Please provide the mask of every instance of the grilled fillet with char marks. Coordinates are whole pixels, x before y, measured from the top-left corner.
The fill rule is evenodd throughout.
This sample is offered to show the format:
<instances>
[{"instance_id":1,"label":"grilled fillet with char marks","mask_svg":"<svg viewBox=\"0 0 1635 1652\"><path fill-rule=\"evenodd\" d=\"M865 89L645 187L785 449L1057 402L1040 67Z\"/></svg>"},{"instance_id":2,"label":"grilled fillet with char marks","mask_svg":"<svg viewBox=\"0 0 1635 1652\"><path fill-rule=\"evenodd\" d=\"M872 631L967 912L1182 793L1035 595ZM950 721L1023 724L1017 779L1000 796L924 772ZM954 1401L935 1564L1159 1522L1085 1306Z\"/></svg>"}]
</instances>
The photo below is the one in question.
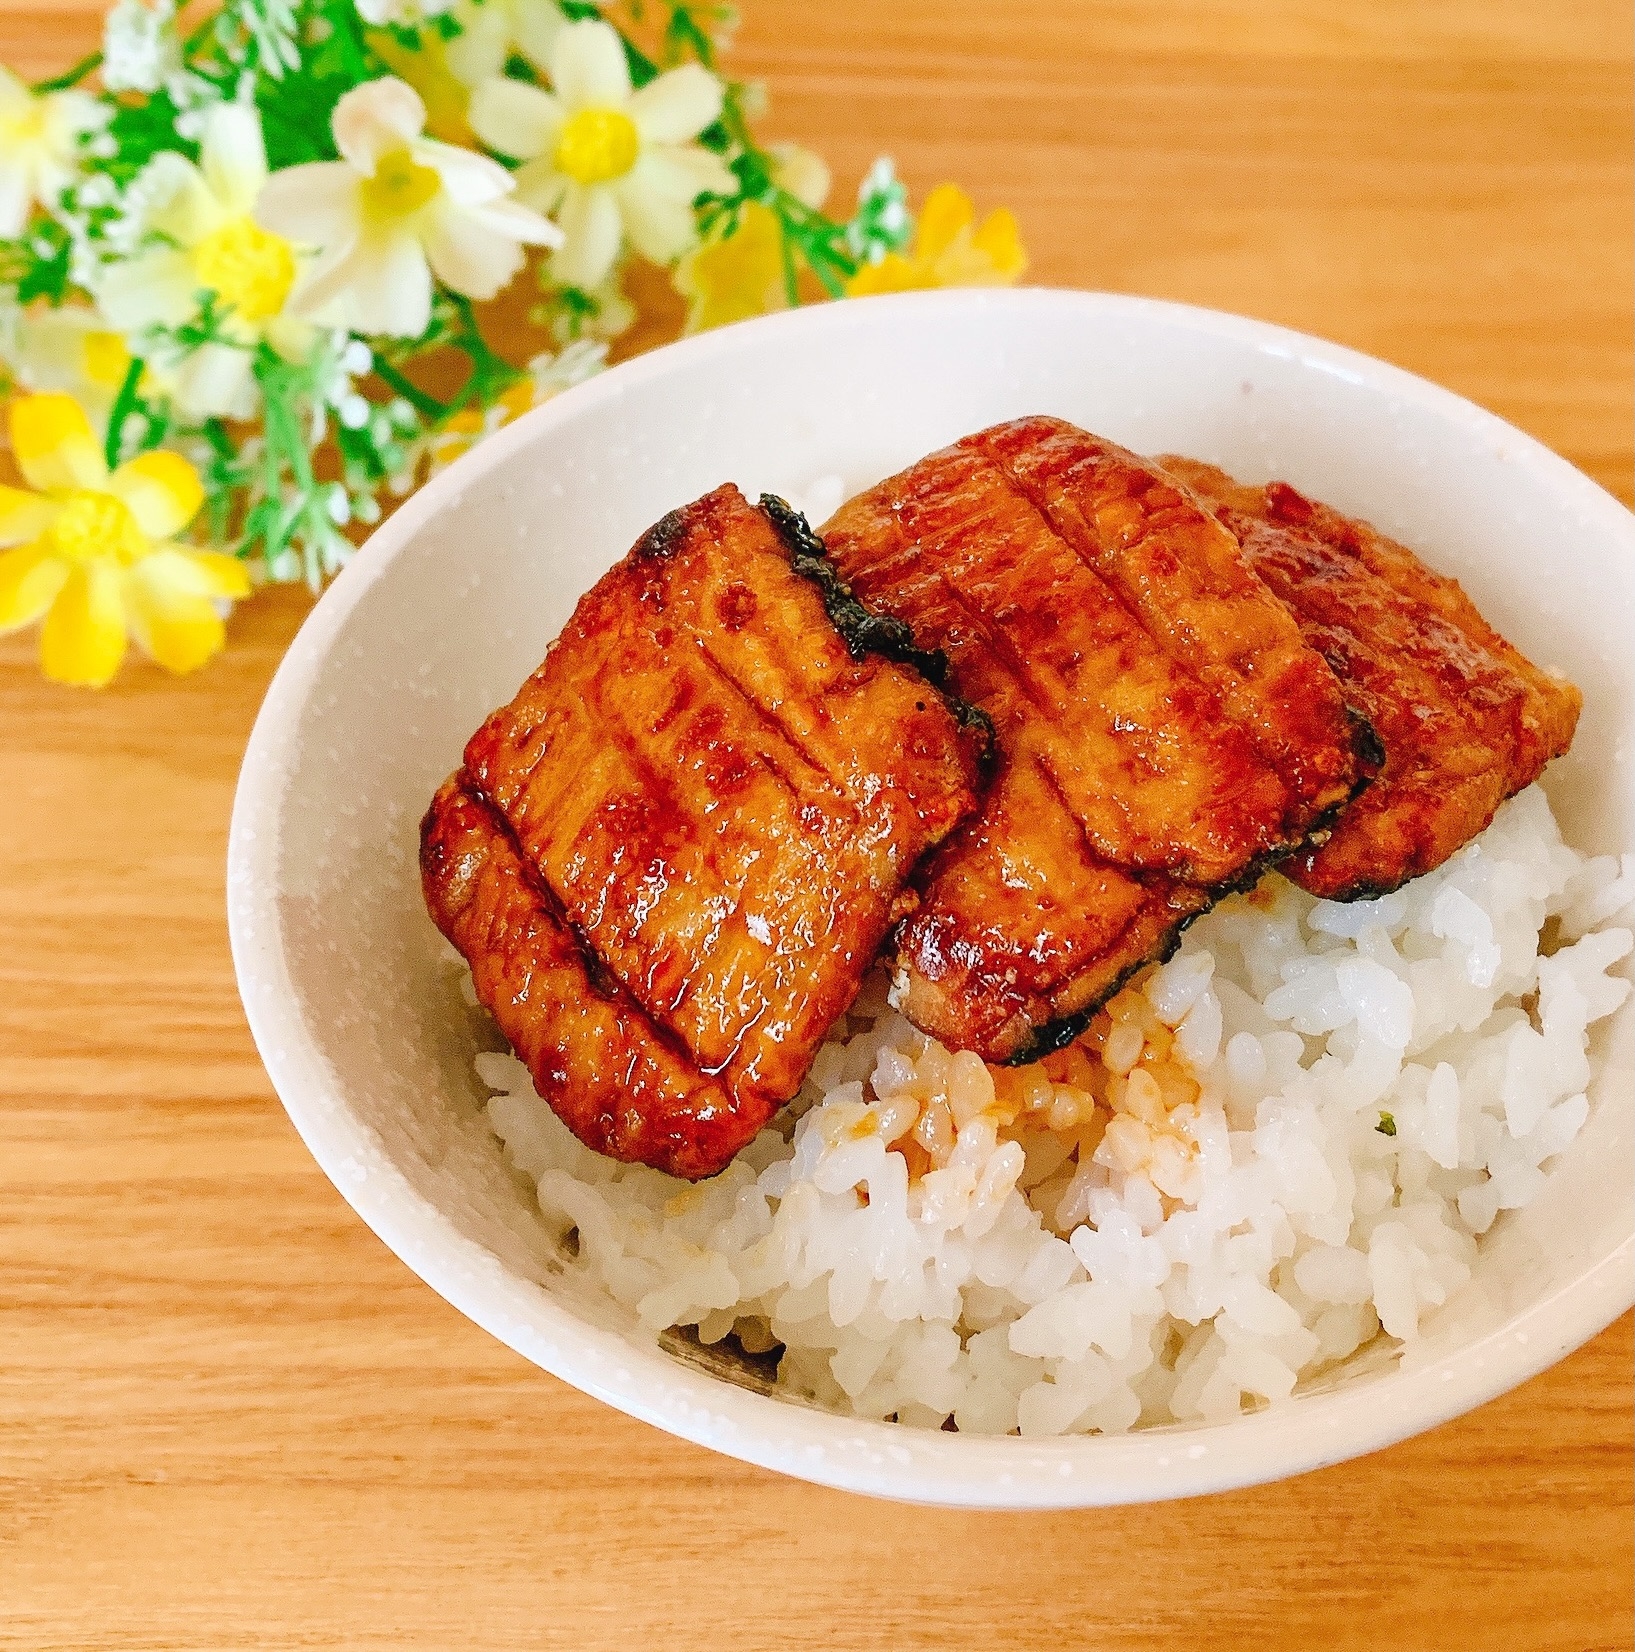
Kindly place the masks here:
<instances>
[{"instance_id":1,"label":"grilled fillet with char marks","mask_svg":"<svg viewBox=\"0 0 1635 1652\"><path fill-rule=\"evenodd\" d=\"M818 1045L851 1001L891 924L914 900L904 883L919 858L974 808L987 737L908 664L861 649L864 639L908 650L904 629L868 623L856 658L825 609L826 594L844 616L845 592L822 587L798 519L783 506L774 520L728 486L665 518L585 597L536 674L468 742L463 769L440 791L423 828L423 885L434 921L471 962L479 995L530 1069L541 1094L589 1147L695 1179L719 1171L798 1088Z\"/></svg>"},{"instance_id":2,"label":"grilled fillet with char marks","mask_svg":"<svg viewBox=\"0 0 1635 1652\"><path fill-rule=\"evenodd\" d=\"M1457 582L1432 572L1408 549L1281 482L1246 488L1212 465L1166 456L1160 463L1208 504L1241 542L1246 556L1339 676L1348 699L1373 725L1383 746L1383 770L1367 792L1345 812L1326 843L1295 856L1282 870L1314 895L1341 900L1376 897L1438 866L1489 824L1500 802L1533 782L1550 759L1568 750L1583 700L1575 686L1538 668L1487 624Z\"/></svg>"},{"instance_id":3,"label":"grilled fillet with char marks","mask_svg":"<svg viewBox=\"0 0 1635 1652\"><path fill-rule=\"evenodd\" d=\"M1219 896L1321 830L1361 782L1356 748L1367 736L1348 713L1333 675L1215 519L1152 465L1063 421L1032 417L984 431L922 461L844 505L822 531L832 558L863 601L908 622L919 645L947 653L954 690L992 716L1002 756L1001 771L978 816L915 875L924 902L898 932L897 957L902 1008L921 1029L990 1060L1027 1060L1066 1040L1134 968L1172 948L1181 928Z\"/></svg>"}]
</instances>

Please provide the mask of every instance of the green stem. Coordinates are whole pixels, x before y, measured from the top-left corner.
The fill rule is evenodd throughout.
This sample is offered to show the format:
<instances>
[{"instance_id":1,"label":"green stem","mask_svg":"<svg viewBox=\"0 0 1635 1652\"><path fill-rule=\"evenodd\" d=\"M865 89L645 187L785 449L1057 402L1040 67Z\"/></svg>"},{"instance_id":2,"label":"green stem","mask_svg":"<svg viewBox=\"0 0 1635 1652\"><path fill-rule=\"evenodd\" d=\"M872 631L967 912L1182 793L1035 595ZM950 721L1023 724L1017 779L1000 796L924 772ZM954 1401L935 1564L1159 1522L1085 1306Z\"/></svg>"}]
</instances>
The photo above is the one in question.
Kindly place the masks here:
<instances>
[{"instance_id":1,"label":"green stem","mask_svg":"<svg viewBox=\"0 0 1635 1652\"><path fill-rule=\"evenodd\" d=\"M477 324L471 303L464 295L450 291L447 296L459 319L459 331L448 341L468 356L472 366L471 374L445 408L445 415L459 410L474 400L483 400L493 388L504 389L522 377L523 373L489 348Z\"/></svg>"},{"instance_id":2,"label":"green stem","mask_svg":"<svg viewBox=\"0 0 1635 1652\"><path fill-rule=\"evenodd\" d=\"M786 299L791 308L799 306L798 275L792 238L789 223L780 217L780 244Z\"/></svg>"},{"instance_id":3,"label":"green stem","mask_svg":"<svg viewBox=\"0 0 1635 1652\"><path fill-rule=\"evenodd\" d=\"M122 447L123 425L135 407L137 388L145 366L143 359L133 357L130 361L109 415L104 444L105 463L110 471L117 467Z\"/></svg>"},{"instance_id":4,"label":"green stem","mask_svg":"<svg viewBox=\"0 0 1635 1652\"><path fill-rule=\"evenodd\" d=\"M55 77L39 81L31 89L36 96L73 88L102 65L103 53L99 50L88 55L65 72Z\"/></svg>"},{"instance_id":5,"label":"green stem","mask_svg":"<svg viewBox=\"0 0 1635 1652\"><path fill-rule=\"evenodd\" d=\"M453 404L446 404L421 389L377 354L373 364L373 370L381 380L406 401L425 419L436 423L452 411Z\"/></svg>"}]
</instances>

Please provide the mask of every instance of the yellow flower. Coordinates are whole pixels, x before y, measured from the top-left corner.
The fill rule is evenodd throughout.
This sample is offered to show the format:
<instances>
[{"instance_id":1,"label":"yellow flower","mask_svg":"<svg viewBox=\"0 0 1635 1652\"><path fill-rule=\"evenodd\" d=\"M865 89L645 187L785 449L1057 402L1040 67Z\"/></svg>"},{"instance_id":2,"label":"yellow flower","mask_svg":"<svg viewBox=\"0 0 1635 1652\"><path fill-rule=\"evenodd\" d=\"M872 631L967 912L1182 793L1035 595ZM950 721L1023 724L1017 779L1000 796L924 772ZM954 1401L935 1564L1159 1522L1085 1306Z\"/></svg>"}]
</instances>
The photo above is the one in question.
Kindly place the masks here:
<instances>
[{"instance_id":1,"label":"yellow flower","mask_svg":"<svg viewBox=\"0 0 1635 1652\"><path fill-rule=\"evenodd\" d=\"M682 257L672 277L677 291L690 302L685 331L690 334L750 318L788 305L782 231L774 211L754 201L743 208L734 232L709 242ZM792 144L773 147L773 181L812 208L820 207L830 188L828 170L819 157Z\"/></svg>"},{"instance_id":2,"label":"yellow flower","mask_svg":"<svg viewBox=\"0 0 1635 1652\"><path fill-rule=\"evenodd\" d=\"M952 286L1009 285L1027 269L1027 256L1013 215L1006 209L995 210L977 226L974 204L966 193L953 184L942 184L932 191L920 213L913 250L907 255L889 252L880 262L862 266L847 284L848 297Z\"/></svg>"},{"instance_id":3,"label":"yellow flower","mask_svg":"<svg viewBox=\"0 0 1635 1652\"><path fill-rule=\"evenodd\" d=\"M0 633L16 630L43 618L40 658L45 675L62 682L101 687L118 671L130 632L153 658L169 670L186 673L205 663L224 644L223 622L215 604L249 593L244 565L224 553L198 550L172 542L198 510L203 493L194 467L172 451L148 451L110 473L85 413L73 398L58 391L20 397L10 405L11 446L18 467L34 492L0 485L0 603Z\"/></svg>"},{"instance_id":4,"label":"yellow flower","mask_svg":"<svg viewBox=\"0 0 1635 1652\"><path fill-rule=\"evenodd\" d=\"M773 211L754 201L742 208L737 229L729 236L706 243L684 257L674 271L674 286L689 303L685 331L690 334L741 321L787 304L781 227Z\"/></svg>"}]
</instances>

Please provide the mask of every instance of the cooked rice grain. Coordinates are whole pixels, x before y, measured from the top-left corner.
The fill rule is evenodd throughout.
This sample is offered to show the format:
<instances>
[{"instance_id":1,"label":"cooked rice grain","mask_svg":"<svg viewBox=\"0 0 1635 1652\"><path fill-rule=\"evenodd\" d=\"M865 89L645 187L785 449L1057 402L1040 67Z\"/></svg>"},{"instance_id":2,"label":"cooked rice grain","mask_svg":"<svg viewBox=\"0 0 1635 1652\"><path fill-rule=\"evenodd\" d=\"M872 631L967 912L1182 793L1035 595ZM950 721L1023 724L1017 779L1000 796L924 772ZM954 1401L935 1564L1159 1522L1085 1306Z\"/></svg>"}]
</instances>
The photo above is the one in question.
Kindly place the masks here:
<instances>
[{"instance_id":1,"label":"cooked rice grain","mask_svg":"<svg viewBox=\"0 0 1635 1652\"><path fill-rule=\"evenodd\" d=\"M1531 787L1444 868L1381 900L1345 905L1316 901L1276 875L1196 923L1176 957L1118 995L1077 1044L1028 1069L995 1069L925 1038L889 1007L885 976L876 975L820 1053L797 1102L713 1181L695 1186L588 1152L555 1120L511 1055L480 1055L492 1122L557 1237L578 1236L574 1261L654 1333L689 1326L706 1345L733 1335L750 1354L781 1347L779 1385L850 1415L988 1433L1116 1432L1139 1424L1223 1418L1289 1393L1381 1334L1405 1341L1468 1277L1479 1239L1502 1210L1526 1204L1588 1117L1589 1025L1615 1010L1631 987L1611 970L1632 951L1629 929L1609 926L1635 899L1635 856L1586 858L1563 844L1543 791Z\"/></svg>"}]
</instances>

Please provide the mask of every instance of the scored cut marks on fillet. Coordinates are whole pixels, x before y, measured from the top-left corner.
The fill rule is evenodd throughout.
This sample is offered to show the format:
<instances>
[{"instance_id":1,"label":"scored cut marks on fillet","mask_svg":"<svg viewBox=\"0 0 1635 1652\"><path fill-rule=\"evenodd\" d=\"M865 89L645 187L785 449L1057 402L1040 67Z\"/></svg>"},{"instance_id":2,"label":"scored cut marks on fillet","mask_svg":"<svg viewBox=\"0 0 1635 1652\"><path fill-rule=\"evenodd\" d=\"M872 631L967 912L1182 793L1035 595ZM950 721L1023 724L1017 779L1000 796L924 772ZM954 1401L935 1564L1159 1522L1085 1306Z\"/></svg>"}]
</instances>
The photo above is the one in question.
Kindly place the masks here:
<instances>
[{"instance_id":1,"label":"scored cut marks on fillet","mask_svg":"<svg viewBox=\"0 0 1635 1652\"><path fill-rule=\"evenodd\" d=\"M1379 896L1438 866L1490 823L1500 802L1528 786L1571 743L1583 697L1573 685L1538 668L1488 625L1456 581L1434 573L1404 546L1279 482L1248 488L1212 465L1168 456L1158 462L1208 504L1239 540L1251 565L1295 616L1307 640L1328 659L1352 704L1373 724L1384 750L1384 768L1367 793L1347 810L1325 844L1291 858L1285 873L1313 893L1333 900Z\"/></svg>"},{"instance_id":2,"label":"scored cut marks on fillet","mask_svg":"<svg viewBox=\"0 0 1635 1652\"><path fill-rule=\"evenodd\" d=\"M1190 918L1319 830L1359 786L1359 729L1331 673L1213 517L1151 464L1057 419L1027 418L968 437L845 504L822 532L832 557L862 600L908 622L919 645L947 653L954 690L992 716L1004 762L980 815L921 869L922 905L897 938L904 1011L928 1033L992 1060L1022 1060L1064 1040L1134 967L1165 950Z\"/></svg>"},{"instance_id":3,"label":"scored cut marks on fillet","mask_svg":"<svg viewBox=\"0 0 1635 1652\"><path fill-rule=\"evenodd\" d=\"M693 1177L713 1173L797 1090L818 1044L851 1001L892 921L914 900L903 885L916 862L974 808L983 743L918 672L875 653L856 659L826 613L823 593L766 515L728 486L665 518L586 597L534 676L468 742L463 769L434 805L424 830L426 900L441 928L472 962L480 996L534 1073L543 1095L590 1147ZM553 987L481 954L524 933L564 937L580 962L560 961ZM456 838L484 869L480 877L445 846ZM595 1020L601 1048L583 1029Z\"/></svg>"}]
</instances>

